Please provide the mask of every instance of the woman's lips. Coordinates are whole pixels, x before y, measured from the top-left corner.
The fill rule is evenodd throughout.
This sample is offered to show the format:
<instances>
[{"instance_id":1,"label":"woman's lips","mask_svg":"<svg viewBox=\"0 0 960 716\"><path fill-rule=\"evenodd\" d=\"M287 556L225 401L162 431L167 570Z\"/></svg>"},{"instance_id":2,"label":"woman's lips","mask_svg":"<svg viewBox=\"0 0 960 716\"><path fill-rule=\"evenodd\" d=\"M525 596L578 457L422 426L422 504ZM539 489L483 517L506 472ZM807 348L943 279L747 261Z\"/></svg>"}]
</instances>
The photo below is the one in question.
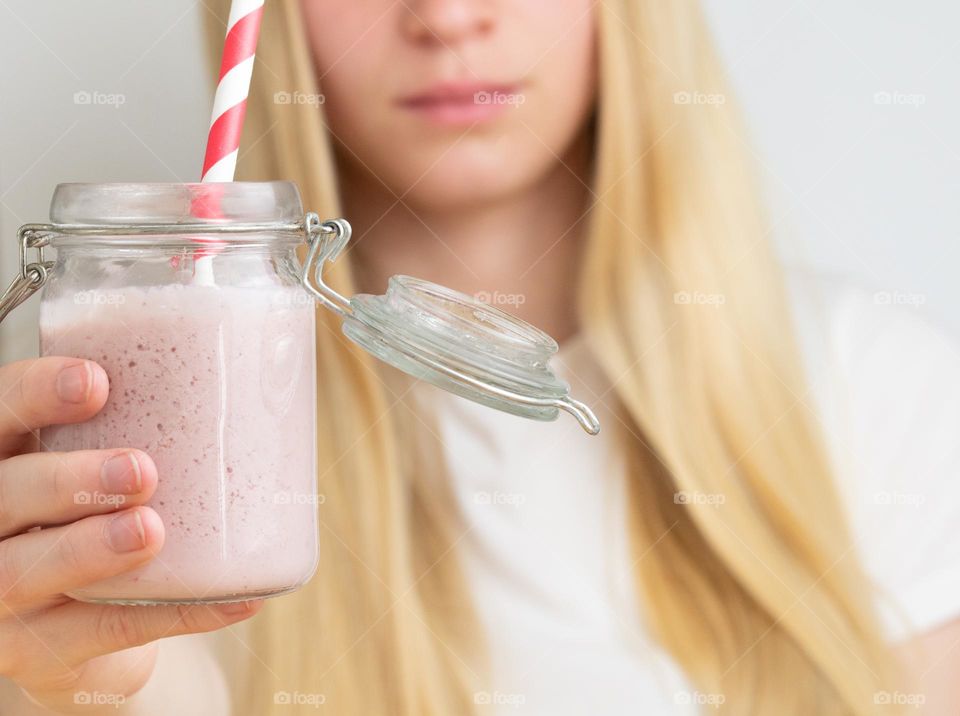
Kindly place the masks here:
<instances>
[{"instance_id":1,"label":"woman's lips","mask_svg":"<svg viewBox=\"0 0 960 716\"><path fill-rule=\"evenodd\" d=\"M399 98L396 104L432 123L446 126L471 125L492 119L522 103L523 97L517 84L497 84L486 82L458 82L438 84L418 93Z\"/></svg>"}]
</instances>

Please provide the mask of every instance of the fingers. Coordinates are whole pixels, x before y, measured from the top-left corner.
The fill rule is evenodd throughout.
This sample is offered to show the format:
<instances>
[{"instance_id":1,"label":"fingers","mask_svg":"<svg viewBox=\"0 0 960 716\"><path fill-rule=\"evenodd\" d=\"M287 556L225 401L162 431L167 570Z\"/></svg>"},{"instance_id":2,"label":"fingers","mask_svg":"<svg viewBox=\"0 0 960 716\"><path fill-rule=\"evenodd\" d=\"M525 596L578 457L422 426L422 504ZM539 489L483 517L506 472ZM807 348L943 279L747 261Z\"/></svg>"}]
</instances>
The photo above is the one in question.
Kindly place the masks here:
<instances>
[{"instance_id":1,"label":"fingers","mask_svg":"<svg viewBox=\"0 0 960 716\"><path fill-rule=\"evenodd\" d=\"M44 526L70 523L89 515L113 512L121 508L143 503L152 495L157 483L157 470L151 458L140 450L85 450L66 453L29 453L0 461L0 537L14 535L36 525Z\"/></svg>"},{"instance_id":2,"label":"fingers","mask_svg":"<svg viewBox=\"0 0 960 716\"><path fill-rule=\"evenodd\" d=\"M160 517L149 507L139 506L108 515L91 516L67 525L30 532L0 541L0 616L5 616L8 610L18 614L43 608L62 601L65 592L130 570L154 557L163 545L164 531Z\"/></svg>"},{"instance_id":3,"label":"fingers","mask_svg":"<svg viewBox=\"0 0 960 716\"><path fill-rule=\"evenodd\" d=\"M10 633L5 641L14 645L14 651L24 660L50 661L53 653L60 666L80 664L98 656L145 644L163 638L192 633L208 632L233 624L256 614L262 608L263 600L206 605L137 606L102 605L72 602L24 618L19 622L7 620L6 628Z\"/></svg>"},{"instance_id":4,"label":"fingers","mask_svg":"<svg viewBox=\"0 0 960 716\"><path fill-rule=\"evenodd\" d=\"M12 454L34 430L49 425L81 422L95 415L104 405L109 390L108 379L104 370L94 362L76 358L58 357L45 357L40 359L21 361L0 367L0 456Z\"/></svg>"}]
</instances>

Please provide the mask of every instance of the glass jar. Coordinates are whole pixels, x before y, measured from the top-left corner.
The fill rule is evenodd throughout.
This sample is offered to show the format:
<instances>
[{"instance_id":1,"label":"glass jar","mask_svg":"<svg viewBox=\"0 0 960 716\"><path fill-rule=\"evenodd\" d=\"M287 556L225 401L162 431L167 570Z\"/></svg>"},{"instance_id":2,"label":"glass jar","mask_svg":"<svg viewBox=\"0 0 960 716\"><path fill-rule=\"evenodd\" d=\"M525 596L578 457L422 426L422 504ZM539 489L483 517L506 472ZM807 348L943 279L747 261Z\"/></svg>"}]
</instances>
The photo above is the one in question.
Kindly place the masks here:
<instances>
[{"instance_id":1,"label":"glass jar","mask_svg":"<svg viewBox=\"0 0 960 716\"><path fill-rule=\"evenodd\" d=\"M298 281L298 234L276 230L217 237L215 253L198 256L197 240L210 240L205 224L230 222L295 223L304 214L295 187L289 184L234 184L213 196L208 185L72 185L60 185L52 199L52 222L76 229L50 236L49 245L58 251L43 291L40 312L41 355L77 356L100 363L110 379L110 394L104 407L91 421L42 429L41 442L46 451L130 447L143 449L156 463L160 480L149 504L162 518L167 536L159 556L140 568L76 591L72 596L89 601L220 601L278 594L296 589L313 575L317 560L315 423L314 300ZM189 223L192 234L139 233L83 234L83 225ZM196 211L205 200L218 203L218 211ZM208 262L211 275L201 281L202 262ZM197 214L218 214L216 219L197 218Z\"/></svg>"},{"instance_id":2,"label":"glass jar","mask_svg":"<svg viewBox=\"0 0 960 716\"><path fill-rule=\"evenodd\" d=\"M590 408L568 396L569 387L548 369L557 343L534 327L456 291L405 276L392 278L386 295L343 297L323 282L322 270L350 240L349 223L304 213L297 187L289 182L217 184L61 184L54 193L50 224L28 224L20 229L20 272L0 299L0 320L41 286L41 355L77 356L98 362L110 378L110 393L104 408L90 421L41 430L42 449L58 451L124 447L142 448L156 462L160 481L149 503L165 524L166 538L159 556L135 570L73 591L70 596L85 601L131 604L234 601L295 591L317 568L315 313L317 303L343 317L343 334L380 359L416 377L491 407L538 420L554 420L561 409L573 414L589 434L600 428ZM306 240L309 251L302 266L295 252ZM56 249L56 261L46 260L44 249ZM101 500L109 496L79 494L78 499Z\"/></svg>"}]
</instances>

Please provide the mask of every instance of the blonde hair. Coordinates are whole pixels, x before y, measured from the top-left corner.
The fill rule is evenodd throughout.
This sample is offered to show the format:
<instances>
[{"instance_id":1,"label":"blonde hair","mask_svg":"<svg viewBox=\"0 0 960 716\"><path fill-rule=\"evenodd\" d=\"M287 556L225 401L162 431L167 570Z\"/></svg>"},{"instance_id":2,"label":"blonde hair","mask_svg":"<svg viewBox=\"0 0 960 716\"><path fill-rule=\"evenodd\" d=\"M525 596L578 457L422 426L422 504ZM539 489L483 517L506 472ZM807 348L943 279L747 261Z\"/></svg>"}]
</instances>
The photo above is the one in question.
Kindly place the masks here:
<instances>
[{"instance_id":1,"label":"blonde hair","mask_svg":"<svg viewBox=\"0 0 960 716\"><path fill-rule=\"evenodd\" d=\"M701 692L723 694L726 714L873 714L875 697L891 671L864 577L855 557L821 439L806 404L807 392L790 326L787 307L734 108L695 0L606 0L598 5L600 70L595 147L594 195L578 302L581 324L595 358L614 385L623 448L629 463L631 541L637 557L636 582L649 628ZM318 315L318 400L337 411L319 410L321 556L318 574L302 591L271 603L250 624L248 672L237 678L236 712L264 716L299 713L289 705L273 706L276 691L319 693L337 714L464 714L473 711L474 665L483 652L456 557L457 527L447 494L430 479L443 471L434 434L387 380L389 373L343 338L334 314L321 310ZM239 166L243 179L288 179L299 183L308 208L330 217L339 215L332 150L322 111L311 105L276 104L275 92L317 92L316 78L297 0L277 0L267 7ZM218 56L227 2L221 1L210 27L211 48ZM353 293L348 261L339 261L330 280L341 293ZM680 494L723 495L723 507L676 498ZM684 298L692 295L723 297L707 306ZM712 95L711 107L683 102Z\"/></svg>"}]
</instances>

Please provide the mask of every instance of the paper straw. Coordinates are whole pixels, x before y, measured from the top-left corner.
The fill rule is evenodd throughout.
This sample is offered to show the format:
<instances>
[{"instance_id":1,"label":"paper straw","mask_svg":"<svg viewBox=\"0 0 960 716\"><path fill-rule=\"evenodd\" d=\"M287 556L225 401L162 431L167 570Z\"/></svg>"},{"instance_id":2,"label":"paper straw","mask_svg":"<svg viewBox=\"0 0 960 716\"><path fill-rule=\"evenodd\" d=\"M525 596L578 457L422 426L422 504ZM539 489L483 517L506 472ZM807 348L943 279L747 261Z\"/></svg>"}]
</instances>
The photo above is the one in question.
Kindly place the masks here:
<instances>
[{"instance_id":1,"label":"paper straw","mask_svg":"<svg viewBox=\"0 0 960 716\"><path fill-rule=\"evenodd\" d=\"M230 10L218 84L214 101L201 181L206 182L233 182L239 145L263 11L263 0L234 0Z\"/></svg>"},{"instance_id":2,"label":"paper straw","mask_svg":"<svg viewBox=\"0 0 960 716\"><path fill-rule=\"evenodd\" d=\"M215 95L201 177L202 183L233 182L255 57L255 52L261 24L264 0L233 0L228 20L218 83ZM196 275L201 282L212 284L212 256L216 249L199 249L196 253ZM203 201L200 215L209 218L220 218L219 203ZM223 245L219 241L207 239L201 241L206 244Z\"/></svg>"}]
</instances>

